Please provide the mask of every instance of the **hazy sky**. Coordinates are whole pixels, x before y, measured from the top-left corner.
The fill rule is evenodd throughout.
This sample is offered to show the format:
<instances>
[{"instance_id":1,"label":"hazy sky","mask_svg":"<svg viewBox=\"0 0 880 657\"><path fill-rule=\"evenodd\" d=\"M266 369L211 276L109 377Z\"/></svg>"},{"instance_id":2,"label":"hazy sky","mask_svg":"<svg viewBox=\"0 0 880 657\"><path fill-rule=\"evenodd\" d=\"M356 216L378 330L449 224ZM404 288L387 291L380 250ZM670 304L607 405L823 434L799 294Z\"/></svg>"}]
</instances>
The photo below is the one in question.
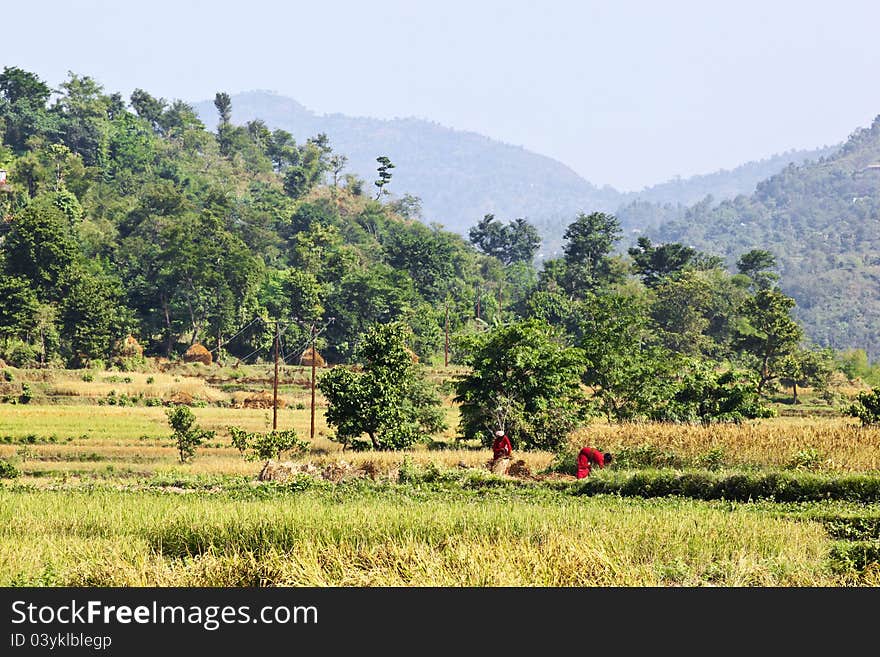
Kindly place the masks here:
<instances>
[{"instance_id":1,"label":"hazy sky","mask_svg":"<svg viewBox=\"0 0 880 657\"><path fill-rule=\"evenodd\" d=\"M95 77L110 91L129 92L139 86L158 96L194 101L212 97L216 91L271 90L292 97L314 110L386 118L414 116L497 138L561 160L592 182L630 190L680 175L710 172L783 151L836 143L880 113L879 1L794 1L556 1L407 0L307 2L153 0L149 2L33 0L5 5L0 14L0 66L15 65L35 72L54 86L70 71Z\"/></svg>"}]
</instances>

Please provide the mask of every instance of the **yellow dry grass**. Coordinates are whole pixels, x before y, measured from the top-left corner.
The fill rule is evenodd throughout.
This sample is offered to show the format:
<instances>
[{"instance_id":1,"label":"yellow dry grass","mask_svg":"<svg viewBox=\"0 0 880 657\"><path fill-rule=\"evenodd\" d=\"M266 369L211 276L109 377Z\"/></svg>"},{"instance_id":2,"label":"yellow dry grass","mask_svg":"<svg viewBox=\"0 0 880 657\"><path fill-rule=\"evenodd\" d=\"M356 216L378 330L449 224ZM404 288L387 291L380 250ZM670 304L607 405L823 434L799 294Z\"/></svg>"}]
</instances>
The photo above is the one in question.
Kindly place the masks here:
<instances>
[{"instance_id":1,"label":"yellow dry grass","mask_svg":"<svg viewBox=\"0 0 880 657\"><path fill-rule=\"evenodd\" d=\"M615 425L596 423L574 433L570 439L573 446L592 445L613 453L622 449L649 445L690 460L699 458L711 450L722 449L725 464L770 467L783 467L799 452L816 450L825 468L837 471L880 470L880 428L861 428L856 420L840 418L773 418L739 425L720 425L707 427L656 423Z\"/></svg>"},{"instance_id":2,"label":"yellow dry grass","mask_svg":"<svg viewBox=\"0 0 880 657\"><path fill-rule=\"evenodd\" d=\"M344 498L307 493L282 499L244 500L206 494L188 495L112 492L6 491L0 486L0 585L23 584L130 586L161 585L452 586L726 585L730 586L829 585L841 583L825 565L828 540L821 525L756 513L745 506L729 509L688 501L661 503L616 499L563 499L542 503L489 498L470 505L436 496L380 498L354 493Z\"/></svg>"}]
</instances>

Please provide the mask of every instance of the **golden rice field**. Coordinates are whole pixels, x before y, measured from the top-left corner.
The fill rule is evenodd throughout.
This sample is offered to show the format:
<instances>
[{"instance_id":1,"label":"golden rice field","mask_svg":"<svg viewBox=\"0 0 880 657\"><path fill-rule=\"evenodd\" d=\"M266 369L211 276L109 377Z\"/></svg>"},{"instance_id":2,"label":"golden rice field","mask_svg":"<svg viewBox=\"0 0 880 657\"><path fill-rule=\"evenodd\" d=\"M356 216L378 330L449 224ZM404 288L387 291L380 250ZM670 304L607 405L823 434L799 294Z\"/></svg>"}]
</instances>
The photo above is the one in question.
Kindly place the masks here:
<instances>
[{"instance_id":1,"label":"golden rice field","mask_svg":"<svg viewBox=\"0 0 880 657\"><path fill-rule=\"evenodd\" d=\"M656 585L795 586L876 583L873 579L847 580L827 565L828 540L819 524L757 513L747 505L725 506L685 501L663 503L616 499L556 499L539 503L491 497L466 501L444 499L440 496L374 495L352 492L343 497L309 492L266 500L242 500L216 495L174 495L153 493L18 491L0 489L0 585L19 584L124 586L261 585L350 586L531 586Z\"/></svg>"}]
</instances>

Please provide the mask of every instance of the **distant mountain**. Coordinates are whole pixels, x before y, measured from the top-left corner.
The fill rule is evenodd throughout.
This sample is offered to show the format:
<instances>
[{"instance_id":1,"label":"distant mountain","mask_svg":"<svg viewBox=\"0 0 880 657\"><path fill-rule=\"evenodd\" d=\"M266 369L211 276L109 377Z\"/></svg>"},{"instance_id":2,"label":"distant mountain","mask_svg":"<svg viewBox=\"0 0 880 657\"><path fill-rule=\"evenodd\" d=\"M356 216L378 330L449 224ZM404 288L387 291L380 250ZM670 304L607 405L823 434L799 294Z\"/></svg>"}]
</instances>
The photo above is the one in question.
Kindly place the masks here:
<instances>
[{"instance_id":1,"label":"distant mountain","mask_svg":"<svg viewBox=\"0 0 880 657\"><path fill-rule=\"evenodd\" d=\"M562 233L578 212L600 210L613 212L637 200L651 202L643 218L647 226L659 223L653 203L690 204L710 194L719 200L753 192L755 183L781 170L786 164L821 155L825 151L792 151L734 169L686 179L677 179L634 193L622 193L608 186L598 187L585 180L567 166L551 158L471 132L458 131L430 121L411 118L384 120L335 114L318 115L294 100L262 90L232 95L233 122L240 123L260 118L271 128L287 129L300 142L321 132L328 134L334 150L349 157L348 169L371 183L376 179L376 156L387 155L395 165L390 190L399 197L407 192L422 198L424 222L439 222L449 229L463 234L488 212L506 220L524 216L537 225L545 239L542 256L550 256L561 247ZM205 123L213 128L217 124L217 113L212 101L208 100L193 105Z\"/></svg>"},{"instance_id":2,"label":"distant mountain","mask_svg":"<svg viewBox=\"0 0 880 657\"><path fill-rule=\"evenodd\" d=\"M754 193L716 204L701 202L686 210L681 219L667 222L647 233L656 240L681 242L725 257L731 267L743 252L757 248L771 250L780 264L782 289L798 301L797 312L809 335L821 344L836 348L865 347L874 360L880 356L880 177L880 119L879 115L870 127L858 130L835 153L798 166L793 164L758 185Z\"/></svg>"},{"instance_id":3,"label":"distant mountain","mask_svg":"<svg viewBox=\"0 0 880 657\"><path fill-rule=\"evenodd\" d=\"M710 195L719 201L734 198L741 194L751 194L760 182L778 173L791 163L798 164L828 156L839 148L840 144L809 150L791 150L760 160L745 163L731 170L723 169L708 174L696 175L686 178L677 177L664 183L651 186L627 196L633 196L642 201L658 204L673 204L692 205Z\"/></svg>"},{"instance_id":4,"label":"distant mountain","mask_svg":"<svg viewBox=\"0 0 880 657\"><path fill-rule=\"evenodd\" d=\"M722 169L713 173L692 176L687 178L677 177L669 181L643 189L639 192L627 194L625 202L618 207L616 213L626 231L632 236L658 226L662 223L682 219L688 206L708 200L710 204L732 199L739 195L753 193L759 183L778 173L790 164L801 164L829 156L840 148L840 144L811 150L791 150L760 160L746 163L731 170Z\"/></svg>"},{"instance_id":5,"label":"distant mountain","mask_svg":"<svg viewBox=\"0 0 880 657\"><path fill-rule=\"evenodd\" d=\"M346 116L339 114L317 115L292 99L265 92L258 91L232 95L233 122L240 123L259 118L270 127L286 129L300 142L321 132L328 134L333 150L349 157L348 171L358 174L370 184L376 179L376 156L387 155L395 166L389 189L398 197L408 192L422 198L424 221L442 223L446 228L463 234L488 212L505 220L525 216L537 222L553 218L570 219L581 209L615 209L623 196L611 187L599 188L589 183L564 164L520 147L502 143L476 133L454 130L429 121L411 118L387 120ZM211 100L193 105L207 126L216 127L217 113Z\"/></svg>"}]
</instances>

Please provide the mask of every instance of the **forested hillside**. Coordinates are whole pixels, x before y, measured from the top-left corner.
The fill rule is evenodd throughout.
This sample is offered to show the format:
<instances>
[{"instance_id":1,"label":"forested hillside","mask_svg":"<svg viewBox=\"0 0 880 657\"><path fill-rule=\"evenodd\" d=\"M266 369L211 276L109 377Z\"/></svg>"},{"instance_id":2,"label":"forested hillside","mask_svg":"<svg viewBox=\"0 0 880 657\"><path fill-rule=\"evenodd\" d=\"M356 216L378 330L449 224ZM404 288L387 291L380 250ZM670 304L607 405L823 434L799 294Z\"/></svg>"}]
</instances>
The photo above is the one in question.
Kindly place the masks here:
<instances>
[{"instance_id":1,"label":"forested hillside","mask_svg":"<svg viewBox=\"0 0 880 657\"><path fill-rule=\"evenodd\" d=\"M181 101L165 102L138 88L128 100L104 90L93 78L71 74L56 96L36 75L9 67L0 76L0 168L7 172L0 194L0 356L13 364L56 362L76 366L119 355L119 341L131 333L151 355L175 356L197 341L205 344L218 357L267 358L273 343L275 319L280 320L282 349L291 362L302 351L313 323L320 332L318 346L333 362L349 357L360 332L373 322L404 318L415 332L414 350L422 356L434 356L442 346L445 303L449 301L451 330L460 331L471 317L479 290L496 287L505 273L495 259L481 255L459 235L430 227L397 214L379 189L352 176L343 183L330 175L338 156L323 134L298 142L284 130L269 131L264 124L233 125L228 95L218 93L216 109L221 121L216 132L208 132L191 107Z\"/></svg>"},{"instance_id":2,"label":"forested hillside","mask_svg":"<svg viewBox=\"0 0 880 657\"><path fill-rule=\"evenodd\" d=\"M730 266L738 253L754 248L768 249L775 255L780 267L782 288L798 301L797 315L804 323L808 334L820 343L837 348L864 346L875 359L880 356L880 231L880 120L879 116L870 127L857 130L837 152L814 163L787 167L780 173L759 184L755 193L717 204L699 203L688 209L682 219L664 224L650 234L657 240L681 242L725 257Z\"/></svg>"},{"instance_id":3,"label":"forested hillside","mask_svg":"<svg viewBox=\"0 0 880 657\"><path fill-rule=\"evenodd\" d=\"M658 225L661 221L677 217L686 207L710 195L718 201L753 192L757 183L782 170L785 166L828 154L833 148L787 152L727 170L685 178L679 178L634 192L622 193L608 186L599 188L556 160L473 133L454 130L429 121L412 118L385 120L336 114L318 115L294 100L267 92L256 91L232 95L232 119L240 123L257 120L289 131L299 142L322 132L328 135L336 150L347 155L346 169L371 182L376 178L376 153L386 154L396 166L391 192L400 197L408 193L421 199L421 217L425 223L437 222L462 235L488 212L506 220L522 217L537 225L545 241L538 258L548 258L561 253L562 235L572 217L581 211L616 211L626 231ZM201 119L213 128L218 116L211 100L194 104Z\"/></svg>"},{"instance_id":4,"label":"forested hillside","mask_svg":"<svg viewBox=\"0 0 880 657\"><path fill-rule=\"evenodd\" d=\"M271 357L277 322L284 362L296 362L315 330L319 349L332 363L351 362L370 327L401 320L410 348L422 361L443 361L447 320L453 361L480 368L497 356L487 351L485 363L472 360L483 335L535 341L537 334L574 348L568 354L583 372L581 381L593 391L594 409L616 419L689 419L762 413L754 398L778 384L823 386L831 372L833 353L816 351L790 316L795 302L777 288L776 262L763 248L794 232L813 249L797 264L786 251L786 277L798 266L813 272L833 261L842 277L849 262L865 285L849 296L863 303L877 303L866 283L877 273L876 190L877 125L856 135L836 157L806 168L791 167L761 186L754 198L741 197L716 209L693 207L693 226L681 224L683 243L655 244L645 237L628 250L620 220L602 211L571 215L562 237L562 256L546 259L540 272L533 265L542 237L532 222L487 216L470 226L468 238L416 221L417 201L390 195L397 171L385 151L377 151L374 183L342 171L345 157L322 132L298 142L290 133L257 119L237 126L230 97L221 91L216 96L217 130L209 132L190 106L180 101L166 102L138 88L128 99L106 93L94 79L72 74L56 95L38 77L20 69L6 68L0 76L0 168L7 173L0 194L0 357L16 366L53 365L81 367L109 361L121 367L141 352L131 348L131 335L148 355L175 359L197 342L231 363ZM875 343L854 308L850 346ZM728 209L721 217L731 225L756 226L736 243L713 214ZM713 253L718 236L739 271L733 276ZM858 262L823 254L829 244L861 254ZM826 215L849 218L836 230L815 228ZM820 313L814 297L806 296L802 313ZM715 227L693 236L688 232L712 217ZM711 410L702 401L706 394L718 396ZM871 372L852 358L851 372ZM705 251L688 246L702 238Z\"/></svg>"}]
</instances>

